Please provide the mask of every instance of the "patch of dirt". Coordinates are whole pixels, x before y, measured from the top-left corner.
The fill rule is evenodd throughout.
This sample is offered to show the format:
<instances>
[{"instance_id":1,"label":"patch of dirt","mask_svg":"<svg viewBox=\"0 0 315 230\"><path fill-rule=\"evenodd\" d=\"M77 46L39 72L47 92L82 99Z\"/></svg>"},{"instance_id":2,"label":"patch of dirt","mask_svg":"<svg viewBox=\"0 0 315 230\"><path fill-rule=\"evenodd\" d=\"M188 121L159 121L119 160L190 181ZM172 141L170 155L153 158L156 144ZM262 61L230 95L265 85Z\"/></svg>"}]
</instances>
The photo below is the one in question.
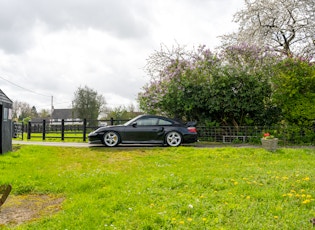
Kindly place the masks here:
<instances>
[{"instance_id":1,"label":"patch of dirt","mask_svg":"<svg viewBox=\"0 0 315 230\"><path fill-rule=\"evenodd\" d=\"M62 203L65 198L63 197L52 195L20 195L18 196L10 195L6 201L0 208L0 227L6 225L18 225L24 223L28 221L32 221L40 218L50 216L56 213L62 209Z\"/></svg>"}]
</instances>

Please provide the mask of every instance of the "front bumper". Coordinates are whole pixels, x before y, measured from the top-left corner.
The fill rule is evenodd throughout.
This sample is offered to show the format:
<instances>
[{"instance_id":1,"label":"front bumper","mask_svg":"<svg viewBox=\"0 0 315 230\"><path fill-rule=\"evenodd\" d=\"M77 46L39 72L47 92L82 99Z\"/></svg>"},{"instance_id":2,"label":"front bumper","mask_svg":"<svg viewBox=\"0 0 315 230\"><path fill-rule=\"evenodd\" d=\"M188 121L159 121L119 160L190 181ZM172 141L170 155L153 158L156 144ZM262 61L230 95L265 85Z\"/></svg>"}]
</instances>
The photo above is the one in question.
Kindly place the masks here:
<instances>
[{"instance_id":1,"label":"front bumper","mask_svg":"<svg viewBox=\"0 0 315 230\"><path fill-rule=\"evenodd\" d=\"M88 140L90 144L95 144L102 143L101 139L98 133L92 132L89 134L88 135Z\"/></svg>"}]
</instances>

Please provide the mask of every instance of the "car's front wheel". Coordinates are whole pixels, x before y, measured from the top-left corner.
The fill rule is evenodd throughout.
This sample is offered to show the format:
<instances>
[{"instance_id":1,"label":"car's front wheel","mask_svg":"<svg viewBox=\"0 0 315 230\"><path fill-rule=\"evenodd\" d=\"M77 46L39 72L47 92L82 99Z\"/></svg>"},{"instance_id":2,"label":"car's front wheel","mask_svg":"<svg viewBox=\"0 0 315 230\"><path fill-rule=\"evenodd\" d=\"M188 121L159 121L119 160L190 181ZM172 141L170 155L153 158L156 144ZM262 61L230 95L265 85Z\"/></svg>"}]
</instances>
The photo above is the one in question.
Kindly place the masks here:
<instances>
[{"instance_id":1,"label":"car's front wheel","mask_svg":"<svg viewBox=\"0 0 315 230\"><path fill-rule=\"evenodd\" d=\"M176 147L180 145L182 141L182 139L181 134L175 131L174 131L167 133L166 137L166 141L167 145L174 147Z\"/></svg>"},{"instance_id":2,"label":"car's front wheel","mask_svg":"<svg viewBox=\"0 0 315 230\"><path fill-rule=\"evenodd\" d=\"M111 147L117 146L118 145L120 141L120 137L119 136L116 132L111 131L104 134L103 142L106 146Z\"/></svg>"}]
</instances>

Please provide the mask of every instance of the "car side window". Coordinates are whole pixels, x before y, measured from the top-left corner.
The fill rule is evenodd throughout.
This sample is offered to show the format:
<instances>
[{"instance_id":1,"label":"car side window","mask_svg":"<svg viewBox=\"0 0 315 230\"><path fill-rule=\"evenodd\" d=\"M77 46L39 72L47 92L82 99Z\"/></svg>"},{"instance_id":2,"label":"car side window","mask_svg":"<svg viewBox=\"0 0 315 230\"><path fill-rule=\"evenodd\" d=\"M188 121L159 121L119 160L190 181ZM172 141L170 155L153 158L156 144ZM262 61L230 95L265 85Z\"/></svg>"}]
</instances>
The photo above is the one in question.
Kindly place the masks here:
<instances>
[{"instance_id":1,"label":"car side window","mask_svg":"<svg viewBox=\"0 0 315 230\"><path fill-rule=\"evenodd\" d=\"M141 118L143 119L139 119L136 121L138 126L150 126L157 125L158 119L156 118Z\"/></svg>"},{"instance_id":2,"label":"car side window","mask_svg":"<svg viewBox=\"0 0 315 230\"><path fill-rule=\"evenodd\" d=\"M159 119L158 124L159 125L171 125L173 124L169 121L163 119Z\"/></svg>"}]
</instances>

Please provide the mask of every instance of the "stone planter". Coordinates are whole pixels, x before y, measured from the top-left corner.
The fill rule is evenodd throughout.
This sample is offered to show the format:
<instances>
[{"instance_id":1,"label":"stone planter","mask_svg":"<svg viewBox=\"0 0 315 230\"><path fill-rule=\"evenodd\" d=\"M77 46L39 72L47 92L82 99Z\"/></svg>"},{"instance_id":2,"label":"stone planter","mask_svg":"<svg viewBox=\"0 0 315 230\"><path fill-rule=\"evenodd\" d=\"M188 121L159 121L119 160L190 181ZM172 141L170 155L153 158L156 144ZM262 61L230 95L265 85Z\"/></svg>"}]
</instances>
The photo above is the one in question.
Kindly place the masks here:
<instances>
[{"instance_id":1,"label":"stone planter","mask_svg":"<svg viewBox=\"0 0 315 230\"><path fill-rule=\"evenodd\" d=\"M261 139L262 147L269 151L276 151L278 144L278 138L268 139L261 138L263 139Z\"/></svg>"}]
</instances>

